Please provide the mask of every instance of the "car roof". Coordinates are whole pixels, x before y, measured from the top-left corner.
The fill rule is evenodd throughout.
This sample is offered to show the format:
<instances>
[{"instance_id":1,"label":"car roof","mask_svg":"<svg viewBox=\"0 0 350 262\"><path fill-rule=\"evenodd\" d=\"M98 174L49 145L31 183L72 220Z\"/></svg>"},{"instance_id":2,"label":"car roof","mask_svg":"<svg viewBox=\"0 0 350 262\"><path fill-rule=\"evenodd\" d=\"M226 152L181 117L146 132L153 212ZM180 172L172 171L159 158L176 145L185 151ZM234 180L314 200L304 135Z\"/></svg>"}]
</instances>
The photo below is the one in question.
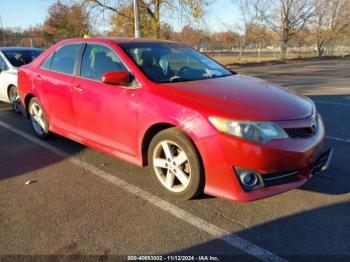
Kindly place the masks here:
<instances>
[{"instance_id":1,"label":"car roof","mask_svg":"<svg viewBox=\"0 0 350 262\"><path fill-rule=\"evenodd\" d=\"M0 47L0 51L24 51L28 50L39 51L43 51L43 49L39 48L23 47Z\"/></svg>"},{"instance_id":2,"label":"car roof","mask_svg":"<svg viewBox=\"0 0 350 262\"><path fill-rule=\"evenodd\" d=\"M167 43L171 42L174 43L174 42L166 40L153 39L143 38L138 38L120 37L108 37L106 38L100 38L103 39L107 39L113 41L117 43Z\"/></svg>"},{"instance_id":3,"label":"car roof","mask_svg":"<svg viewBox=\"0 0 350 262\"><path fill-rule=\"evenodd\" d=\"M179 44L179 43L172 41L155 39L141 38L120 37L92 37L90 38L77 38L67 39L62 41L63 43L68 42L72 43L77 42L98 42L99 40L104 41L112 41L118 44L131 43L175 43Z\"/></svg>"}]
</instances>

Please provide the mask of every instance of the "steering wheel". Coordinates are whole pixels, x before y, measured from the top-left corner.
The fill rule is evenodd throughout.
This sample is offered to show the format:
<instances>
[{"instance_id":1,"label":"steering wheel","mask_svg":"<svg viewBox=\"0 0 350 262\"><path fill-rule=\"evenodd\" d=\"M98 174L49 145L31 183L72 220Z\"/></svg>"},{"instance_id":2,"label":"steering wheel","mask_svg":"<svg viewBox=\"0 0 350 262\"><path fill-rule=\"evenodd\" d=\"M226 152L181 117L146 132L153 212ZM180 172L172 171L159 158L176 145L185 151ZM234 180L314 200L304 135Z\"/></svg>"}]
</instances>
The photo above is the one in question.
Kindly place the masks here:
<instances>
[{"instance_id":1,"label":"steering wheel","mask_svg":"<svg viewBox=\"0 0 350 262\"><path fill-rule=\"evenodd\" d=\"M191 69L189 66L185 66L181 68L177 71L179 72L176 74L180 77L186 72L191 70Z\"/></svg>"},{"instance_id":2,"label":"steering wheel","mask_svg":"<svg viewBox=\"0 0 350 262\"><path fill-rule=\"evenodd\" d=\"M170 82L177 82L181 80L182 79L178 76L174 76L170 78Z\"/></svg>"}]
</instances>

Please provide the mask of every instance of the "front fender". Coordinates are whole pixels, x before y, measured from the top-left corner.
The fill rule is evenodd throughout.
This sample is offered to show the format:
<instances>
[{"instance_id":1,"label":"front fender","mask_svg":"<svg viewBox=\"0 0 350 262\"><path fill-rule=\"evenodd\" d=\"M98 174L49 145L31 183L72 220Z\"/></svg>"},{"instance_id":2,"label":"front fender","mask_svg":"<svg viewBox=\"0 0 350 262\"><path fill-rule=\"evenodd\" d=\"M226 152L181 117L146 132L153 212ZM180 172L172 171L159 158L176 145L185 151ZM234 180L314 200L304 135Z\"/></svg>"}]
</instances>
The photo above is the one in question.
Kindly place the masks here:
<instances>
[{"instance_id":1,"label":"front fender","mask_svg":"<svg viewBox=\"0 0 350 262\"><path fill-rule=\"evenodd\" d=\"M138 119L138 142L139 156L142 156L143 142L148 130L156 125L173 126L177 127L186 133L195 144L199 141L208 137L215 136L218 132L210 123L206 116L203 115L194 109L188 108L171 100L166 99L158 96L154 96L151 94L146 94L142 99L142 103L139 108L140 108Z\"/></svg>"}]
</instances>

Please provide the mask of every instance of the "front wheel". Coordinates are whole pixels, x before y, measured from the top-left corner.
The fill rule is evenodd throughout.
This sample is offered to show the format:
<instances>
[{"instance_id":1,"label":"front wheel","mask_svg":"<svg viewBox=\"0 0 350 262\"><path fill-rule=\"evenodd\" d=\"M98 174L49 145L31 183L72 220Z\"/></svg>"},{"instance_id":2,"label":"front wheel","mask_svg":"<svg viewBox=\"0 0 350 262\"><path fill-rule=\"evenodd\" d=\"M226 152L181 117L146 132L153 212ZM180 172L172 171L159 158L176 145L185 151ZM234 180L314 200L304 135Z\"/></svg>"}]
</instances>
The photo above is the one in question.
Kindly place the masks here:
<instances>
[{"instance_id":1,"label":"front wheel","mask_svg":"<svg viewBox=\"0 0 350 262\"><path fill-rule=\"evenodd\" d=\"M20 104L19 98L18 95L17 87L12 85L12 86L9 87L8 94L9 100L11 104L13 111L18 114L21 113Z\"/></svg>"},{"instance_id":2,"label":"front wheel","mask_svg":"<svg viewBox=\"0 0 350 262\"><path fill-rule=\"evenodd\" d=\"M148 159L153 174L163 190L171 197L178 199L188 200L197 196L203 192L204 180L203 168L197 151L194 145L186 134L177 128L170 128L158 133L152 140L149 148Z\"/></svg>"},{"instance_id":3,"label":"front wheel","mask_svg":"<svg viewBox=\"0 0 350 262\"><path fill-rule=\"evenodd\" d=\"M46 117L41 105L38 99L34 98L33 97L30 101L28 109L31 122L34 131L37 137L44 139L48 137L49 135L49 124Z\"/></svg>"}]
</instances>

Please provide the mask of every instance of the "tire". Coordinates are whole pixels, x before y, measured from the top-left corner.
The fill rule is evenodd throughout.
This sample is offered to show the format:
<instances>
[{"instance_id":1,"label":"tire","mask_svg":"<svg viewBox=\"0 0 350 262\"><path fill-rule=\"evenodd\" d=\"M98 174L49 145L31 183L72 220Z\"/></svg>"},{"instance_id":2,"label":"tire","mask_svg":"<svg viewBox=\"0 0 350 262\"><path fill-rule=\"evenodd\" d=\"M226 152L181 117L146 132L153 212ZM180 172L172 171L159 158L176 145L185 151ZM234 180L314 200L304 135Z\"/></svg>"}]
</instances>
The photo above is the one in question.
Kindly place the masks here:
<instances>
[{"instance_id":1,"label":"tire","mask_svg":"<svg viewBox=\"0 0 350 262\"><path fill-rule=\"evenodd\" d=\"M34 97L30 101L28 108L29 118L30 116L31 125L37 137L41 139L46 139L50 136L49 129L49 124L47 120L47 118L43 109L38 99Z\"/></svg>"},{"instance_id":2,"label":"tire","mask_svg":"<svg viewBox=\"0 0 350 262\"><path fill-rule=\"evenodd\" d=\"M190 139L184 132L177 128L169 128L158 133L151 141L148 152L148 164L149 162L151 172L162 189L168 196L175 199L188 200L196 197L203 193L204 183L204 174L201 161L199 155L193 143Z\"/></svg>"},{"instance_id":3,"label":"tire","mask_svg":"<svg viewBox=\"0 0 350 262\"><path fill-rule=\"evenodd\" d=\"M20 114L21 112L20 102L19 100L17 87L13 85L11 85L8 90L8 97L12 107L12 109L15 113Z\"/></svg>"}]
</instances>

